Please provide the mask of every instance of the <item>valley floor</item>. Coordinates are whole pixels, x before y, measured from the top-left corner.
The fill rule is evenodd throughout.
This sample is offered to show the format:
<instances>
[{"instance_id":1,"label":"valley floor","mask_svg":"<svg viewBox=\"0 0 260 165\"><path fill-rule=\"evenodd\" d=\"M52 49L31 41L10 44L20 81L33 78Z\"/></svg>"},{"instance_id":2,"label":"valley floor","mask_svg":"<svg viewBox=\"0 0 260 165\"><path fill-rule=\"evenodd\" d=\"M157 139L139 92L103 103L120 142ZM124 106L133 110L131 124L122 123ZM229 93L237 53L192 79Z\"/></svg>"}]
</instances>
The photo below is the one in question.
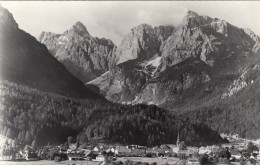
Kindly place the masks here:
<instances>
[{"instance_id":1,"label":"valley floor","mask_svg":"<svg viewBox=\"0 0 260 165\"><path fill-rule=\"evenodd\" d=\"M157 164L157 165L164 164L176 164L179 160L179 158L172 157L164 158L157 157L153 158L141 157L118 157L117 161L121 161L124 162L127 160L139 162L146 162L150 164L154 162L158 163Z\"/></svg>"},{"instance_id":2,"label":"valley floor","mask_svg":"<svg viewBox=\"0 0 260 165\"><path fill-rule=\"evenodd\" d=\"M68 160L66 161L56 162L53 160L40 160L36 161L0 161L0 165L59 165L57 164L62 165L98 165L102 162L85 161L68 161Z\"/></svg>"},{"instance_id":3,"label":"valley floor","mask_svg":"<svg viewBox=\"0 0 260 165\"><path fill-rule=\"evenodd\" d=\"M40 160L38 161L0 161L0 165L59 165L98 165L102 163L103 162L84 161L66 161L56 162L52 160ZM172 165L177 165L186 164L188 163L184 160L181 160L177 158L169 157L171 158L162 158L158 157L154 158L140 157L120 157L116 160L124 162L127 160L138 162L146 162L150 164L154 162L156 162L157 165L167 164ZM238 165L241 163L237 162L232 162L231 165Z\"/></svg>"}]
</instances>

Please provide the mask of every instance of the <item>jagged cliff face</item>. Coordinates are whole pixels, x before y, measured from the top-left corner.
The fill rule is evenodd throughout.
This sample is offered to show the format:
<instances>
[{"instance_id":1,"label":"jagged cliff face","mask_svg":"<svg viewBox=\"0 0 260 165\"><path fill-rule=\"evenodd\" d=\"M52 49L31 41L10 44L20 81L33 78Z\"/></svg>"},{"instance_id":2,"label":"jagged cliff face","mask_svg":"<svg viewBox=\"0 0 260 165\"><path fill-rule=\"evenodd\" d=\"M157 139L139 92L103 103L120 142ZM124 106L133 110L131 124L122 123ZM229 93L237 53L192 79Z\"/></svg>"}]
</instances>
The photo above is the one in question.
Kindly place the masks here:
<instances>
[{"instance_id":1,"label":"jagged cliff face","mask_svg":"<svg viewBox=\"0 0 260 165\"><path fill-rule=\"evenodd\" d=\"M39 40L42 43L46 45L48 49L52 54L56 58L62 63L64 64L67 69L79 79L83 82L86 82L94 79L101 75L115 65L115 62L111 59L113 59L114 53L116 47L111 40L103 38L92 37L89 33L86 28L81 22L78 22L62 34L56 34L49 32L44 32L40 35Z\"/></svg>"},{"instance_id":2,"label":"jagged cliff face","mask_svg":"<svg viewBox=\"0 0 260 165\"><path fill-rule=\"evenodd\" d=\"M18 25L13 18L12 14L5 9L0 6L0 80L7 80L19 84L42 90L42 91L54 93L70 97L79 98L99 98L96 94L86 88L82 82L81 82L69 72L67 71L65 67L50 54L47 49L46 46L40 43L33 37L29 34L19 29Z\"/></svg>"},{"instance_id":3,"label":"jagged cliff face","mask_svg":"<svg viewBox=\"0 0 260 165\"><path fill-rule=\"evenodd\" d=\"M139 103L154 104L172 109L176 104L185 104L185 100L191 100L200 99L206 95L210 95L218 97L222 97L222 95L216 94L220 91L227 92L232 84L242 73L244 68L252 64L259 57L258 53L259 49L259 37L251 31L238 28L223 20L212 18L205 16L199 16L196 12L189 11L184 18L182 24L175 28L171 26L162 26L154 28L145 24L134 27L131 31L123 40L116 51L115 56L116 66L108 72L100 77L88 83L89 85L98 87L100 93L106 96L107 99L122 103L134 104Z\"/></svg>"},{"instance_id":4,"label":"jagged cliff face","mask_svg":"<svg viewBox=\"0 0 260 165\"><path fill-rule=\"evenodd\" d=\"M130 30L132 31L124 37L116 52L116 64L120 64L127 61L131 60L135 60L139 62L143 62L142 61L151 59L151 58L160 56L160 46L162 41L165 40L165 36L162 36L165 34L162 34L164 29L155 29L151 26L146 24L142 24ZM172 29L169 30L172 31ZM160 40L159 38L160 35Z\"/></svg>"},{"instance_id":5,"label":"jagged cliff face","mask_svg":"<svg viewBox=\"0 0 260 165\"><path fill-rule=\"evenodd\" d=\"M118 47L115 54L116 62L117 65L110 71L95 80L88 82L88 86L89 85L99 86L99 92L106 96L110 100L121 102L132 102L136 97L143 89L146 83L150 77L152 77L160 65L161 63L161 47L169 36L175 29L173 26L162 26L153 28L152 26L143 24L131 29L130 33L124 37L123 41Z\"/></svg>"},{"instance_id":6,"label":"jagged cliff face","mask_svg":"<svg viewBox=\"0 0 260 165\"><path fill-rule=\"evenodd\" d=\"M243 29L240 29L230 24L223 20L217 19L213 19L209 17L203 16L199 16L198 14L189 11L184 18L182 25L180 25L174 34L169 37L162 52L163 62L164 66L174 65L182 61L187 58L194 57L198 58L210 66L214 66L219 59L221 63L223 58L227 58L229 56L237 56L244 51L252 51L255 42L245 33Z\"/></svg>"}]
</instances>

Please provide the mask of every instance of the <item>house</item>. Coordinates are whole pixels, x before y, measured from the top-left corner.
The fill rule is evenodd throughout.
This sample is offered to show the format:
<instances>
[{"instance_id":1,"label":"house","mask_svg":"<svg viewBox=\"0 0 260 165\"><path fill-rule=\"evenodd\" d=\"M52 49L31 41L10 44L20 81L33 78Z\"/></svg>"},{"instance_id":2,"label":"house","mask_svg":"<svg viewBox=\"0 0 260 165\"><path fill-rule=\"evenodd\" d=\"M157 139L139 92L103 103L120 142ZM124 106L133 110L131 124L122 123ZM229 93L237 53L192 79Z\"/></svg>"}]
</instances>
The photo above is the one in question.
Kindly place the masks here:
<instances>
[{"instance_id":1,"label":"house","mask_svg":"<svg viewBox=\"0 0 260 165\"><path fill-rule=\"evenodd\" d=\"M187 147L188 153L189 151L189 155L191 158L194 154L198 154L199 150L198 147Z\"/></svg>"},{"instance_id":2,"label":"house","mask_svg":"<svg viewBox=\"0 0 260 165\"><path fill-rule=\"evenodd\" d=\"M132 153L131 149L124 147L118 147L120 148L116 148L115 153L116 155L121 156L131 156L132 154Z\"/></svg>"},{"instance_id":3,"label":"house","mask_svg":"<svg viewBox=\"0 0 260 165\"><path fill-rule=\"evenodd\" d=\"M67 156L68 154L68 158L70 161L75 160L82 160L83 158L81 154L79 153L68 153Z\"/></svg>"},{"instance_id":4,"label":"house","mask_svg":"<svg viewBox=\"0 0 260 165\"><path fill-rule=\"evenodd\" d=\"M210 154L212 152L211 149L210 149L207 147L200 147L198 153L201 155L206 154Z\"/></svg>"},{"instance_id":5,"label":"house","mask_svg":"<svg viewBox=\"0 0 260 165\"><path fill-rule=\"evenodd\" d=\"M181 159L185 159L189 157L190 157L189 151L187 150L179 150L178 155L179 158Z\"/></svg>"},{"instance_id":6,"label":"house","mask_svg":"<svg viewBox=\"0 0 260 165\"><path fill-rule=\"evenodd\" d=\"M199 151L197 147L187 147L187 149L185 150L179 150L178 153L177 152L179 158L181 159L185 159L191 157L192 157L196 154L198 154L198 150Z\"/></svg>"},{"instance_id":7,"label":"house","mask_svg":"<svg viewBox=\"0 0 260 165\"><path fill-rule=\"evenodd\" d=\"M165 154L165 149L157 147L152 148L156 151L157 151L158 155L156 156L160 156Z\"/></svg>"},{"instance_id":8,"label":"house","mask_svg":"<svg viewBox=\"0 0 260 165\"><path fill-rule=\"evenodd\" d=\"M230 149L231 158L229 159L234 160L240 160L241 156L241 154L238 149L232 149L231 151Z\"/></svg>"},{"instance_id":9,"label":"house","mask_svg":"<svg viewBox=\"0 0 260 165\"><path fill-rule=\"evenodd\" d=\"M146 152L147 151L143 148L134 148L131 150L132 156L141 156L145 154Z\"/></svg>"},{"instance_id":10,"label":"house","mask_svg":"<svg viewBox=\"0 0 260 165\"><path fill-rule=\"evenodd\" d=\"M177 145L167 144L168 147L170 147L173 153L178 153L179 149L179 147Z\"/></svg>"},{"instance_id":11,"label":"house","mask_svg":"<svg viewBox=\"0 0 260 165\"><path fill-rule=\"evenodd\" d=\"M91 159L96 159L97 156L101 154L101 152L97 151L92 151L88 153L89 154L84 156Z\"/></svg>"},{"instance_id":12,"label":"house","mask_svg":"<svg viewBox=\"0 0 260 165\"><path fill-rule=\"evenodd\" d=\"M158 156L158 152L156 151L152 148L147 148L146 151L146 156L150 157L154 157Z\"/></svg>"},{"instance_id":13,"label":"house","mask_svg":"<svg viewBox=\"0 0 260 165\"><path fill-rule=\"evenodd\" d=\"M102 150L99 146L95 146L93 150L94 151L102 151Z\"/></svg>"},{"instance_id":14,"label":"house","mask_svg":"<svg viewBox=\"0 0 260 165\"><path fill-rule=\"evenodd\" d=\"M113 147L109 150L114 153L115 153L116 149L116 147Z\"/></svg>"},{"instance_id":15,"label":"house","mask_svg":"<svg viewBox=\"0 0 260 165\"><path fill-rule=\"evenodd\" d=\"M198 164L199 165L200 163L198 158L194 157L192 158L188 158L188 159L187 163L190 164L195 164L193 165Z\"/></svg>"},{"instance_id":16,"label":"house","mask_svg":"<svg viewBox=\"0 0 260 165\"><path fill-rule=\"evenodd\" d=\"M82 155L82 156L84 159L89 157L88 156L91 152L91 150L87 149L81 149Z\"/></svg>"},{"instance_id":17,"label":"house","mask_svg":"<svg viewBox=\"0 0 260 165\"><path fill-rule=\"evenodd\" d=\"M94 158L93 161L99 161L100 162L105 161L105 157L101 154L97 156L95 160Z\"/></svg>"},{"instance_id":18,"label":"house","mask_svg":"<svg viewBox=\"0 0 260 165\"><path fill-rule=\"evenodd\" d=\"M247 160L246 159L245 165L256 165L257 160L255 158L252 154Z\"/></svg>"},{"instance_id":19,"label":"house","mask_svg":"<svg viewBox=\"0 0 260 165\"><path fill-rule=\"evenodd\" d=\"M166 154L167 153L172 152L172 151L171 147L165 144L161 145L160 148L162 148Z\"/></svg>"}]
</instances>

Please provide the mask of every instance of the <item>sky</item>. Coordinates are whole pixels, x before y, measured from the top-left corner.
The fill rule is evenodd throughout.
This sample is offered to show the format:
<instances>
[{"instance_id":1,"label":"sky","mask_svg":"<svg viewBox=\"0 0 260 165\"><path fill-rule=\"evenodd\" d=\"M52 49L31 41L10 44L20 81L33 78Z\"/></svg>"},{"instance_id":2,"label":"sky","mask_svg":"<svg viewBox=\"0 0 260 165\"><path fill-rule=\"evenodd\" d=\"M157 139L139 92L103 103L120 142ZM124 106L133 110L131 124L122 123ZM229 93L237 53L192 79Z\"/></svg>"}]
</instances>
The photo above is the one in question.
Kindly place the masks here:
<instances>
[{"instance_id":1,"label":"sky","mask_svg":"<svg viewBox=\"0 0 260 165\"><path fill-rule=\"evenodd\" d=\"M260 35L260 23L259 19L260 11L260 1L128 1L124 2L114 1L0 1L1 6L8 9L13 15L20 28L37 38L38 38L42 31L51 32L61 34L78 21L82 22L86 27L91 35L95 37L104 37L112 40L117 45L119 45L124 35L130 32L130 29L142 23L146 23L153 26L164 25L173 25L178 26L181 22L183 17L188 10L192 10L200 15L204 15L225 20L234 25L243 28L249 28L254 31L257 35Z\"/></svg>"}]
</instances>

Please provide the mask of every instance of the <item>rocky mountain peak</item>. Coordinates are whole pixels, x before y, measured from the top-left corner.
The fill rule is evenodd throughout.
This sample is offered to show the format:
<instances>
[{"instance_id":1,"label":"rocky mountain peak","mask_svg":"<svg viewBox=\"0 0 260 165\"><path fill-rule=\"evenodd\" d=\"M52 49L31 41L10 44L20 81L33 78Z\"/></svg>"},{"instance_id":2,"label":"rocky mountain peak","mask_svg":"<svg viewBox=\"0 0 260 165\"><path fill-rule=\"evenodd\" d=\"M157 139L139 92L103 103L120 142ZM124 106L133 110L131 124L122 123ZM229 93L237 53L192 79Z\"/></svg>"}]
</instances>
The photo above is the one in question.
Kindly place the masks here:
<instances>
[{"instance_id":1,"label":"rocky mountain peak","mask_svg":"<svg viewBox=\"0 0 260 165\"><path fill-rule=\"evenodd\" d=\"M196 12L189 10L188 10L185 16L185 17L192 18L199 17L199 16Z\"/></svg>"},{"instance_id":2,"label":"rocky mountain peak","mask_svg":"<svg viewBox=\"0 0 260 165\"><path fill-rule=\"evenodd\" d=\"M104 38L92 37L87 30L87 28L80 22L76 22L70 29L61 34L56 34L49 32L43 32L40 37L39 41L47 46L48 50L52 53L54 57L60 61L64 66L80 80L85 83L96 78L104 73L109 70L110 67L114 65L113 56L116 47L112 41Z\"/></svg>"},{"instance_id":3,"label":"rocky mountain peak","mask_svg":"<svg viewBox=\"0 0 260 165\"><path fill-rule=\"evenodd\" d=\"M171 25L167 25L163 26L159 26L154 28L156 32L159 37L159 38L162 42L164 41L172 34L175 29L175 27Z\"/></svg>"},{"instance_id":4,"label":"rocky mountain peak","mask_svg":"<svg viewBox=\"0 0 260 165\"><path fill-rule=\"evenodd\" d=\"M143 33L149 34L153 33L153 27L151 25L145 24L142 24L138 25L138 26L131 29L132 33L135 33L133 34L137 35L141 37L141 35L145 34Z\"/></svg>"},{"instance_id":5,"label":"rocky mountain peak","mask_svg":"<svg viewBox=\"0 0 260 165\"><path fill-rule=\"evenodd\" d=\"M82 36L86 35L90 35L87 29L84 24L79 21L77 22L71 27L69 31L72 31L80 35L84 35Z\"/></svg>"},{"instance_id":6,"label":"rocky mountain peak","mask_svg":"<svg viewBox=\"0 0 260 165\"><path fill-rule=\"evenodd\" d=\"M245 31L244 32L252 38L255 42L255 44L253 48L253 51L256 53L260 51L260 37L254 33L251 29L247 28L243 30Z\"/></svg>"},{"instance_id":7,"label":"rocky mountain peak","mask_svg":"<svg viewBox=\"0 0 260 165\"><path fill-rule=\"evenodd\" d=\"M158 51L160 47L160 42L157 35L155 30L151 25L145 24L141 24L136 27L132 28L130 33L127 34L123 39L116 52L116 64L119 64L130 60L139 59L139 61L146 60L154 56Z\"/></svg>"},{"instance_id":8,"label":"rocky mountain peak","mask_svg":"<svg viewBox=\"0 0 260 165\"><path fill-rule=\"evenodd\" d=\"M245 31L244 32L250 36L255 42L260 43L260 39L259 36L254 33L251 29L247 28L243 30Z\"/></svg>"},{"instance_id":9,"label":"rocky mountain peak","mask_svg":"<svg viewBox=\"0 0 260 165\"><path fill-rule=\"evenodd\" d=\"M18 28L18 25L14 19L12 14L6 9L4 8L0 5L0 21L1 25L7 25L9 27Z\"/></svg>"},{"instance_id":10,"label":"rocky mountain peak","mask_svg":"<svg viewBox=\"0 0 260 165\"><path fill-rule=\"evenodd\" d=\"M187 11L187 12L183 18L182 24L180 25L181 27L192 28L190 29L194 28L210 24L215 20L207 16L197 14L196 12L192 11Z\"/></svg>"}]
</instances>

